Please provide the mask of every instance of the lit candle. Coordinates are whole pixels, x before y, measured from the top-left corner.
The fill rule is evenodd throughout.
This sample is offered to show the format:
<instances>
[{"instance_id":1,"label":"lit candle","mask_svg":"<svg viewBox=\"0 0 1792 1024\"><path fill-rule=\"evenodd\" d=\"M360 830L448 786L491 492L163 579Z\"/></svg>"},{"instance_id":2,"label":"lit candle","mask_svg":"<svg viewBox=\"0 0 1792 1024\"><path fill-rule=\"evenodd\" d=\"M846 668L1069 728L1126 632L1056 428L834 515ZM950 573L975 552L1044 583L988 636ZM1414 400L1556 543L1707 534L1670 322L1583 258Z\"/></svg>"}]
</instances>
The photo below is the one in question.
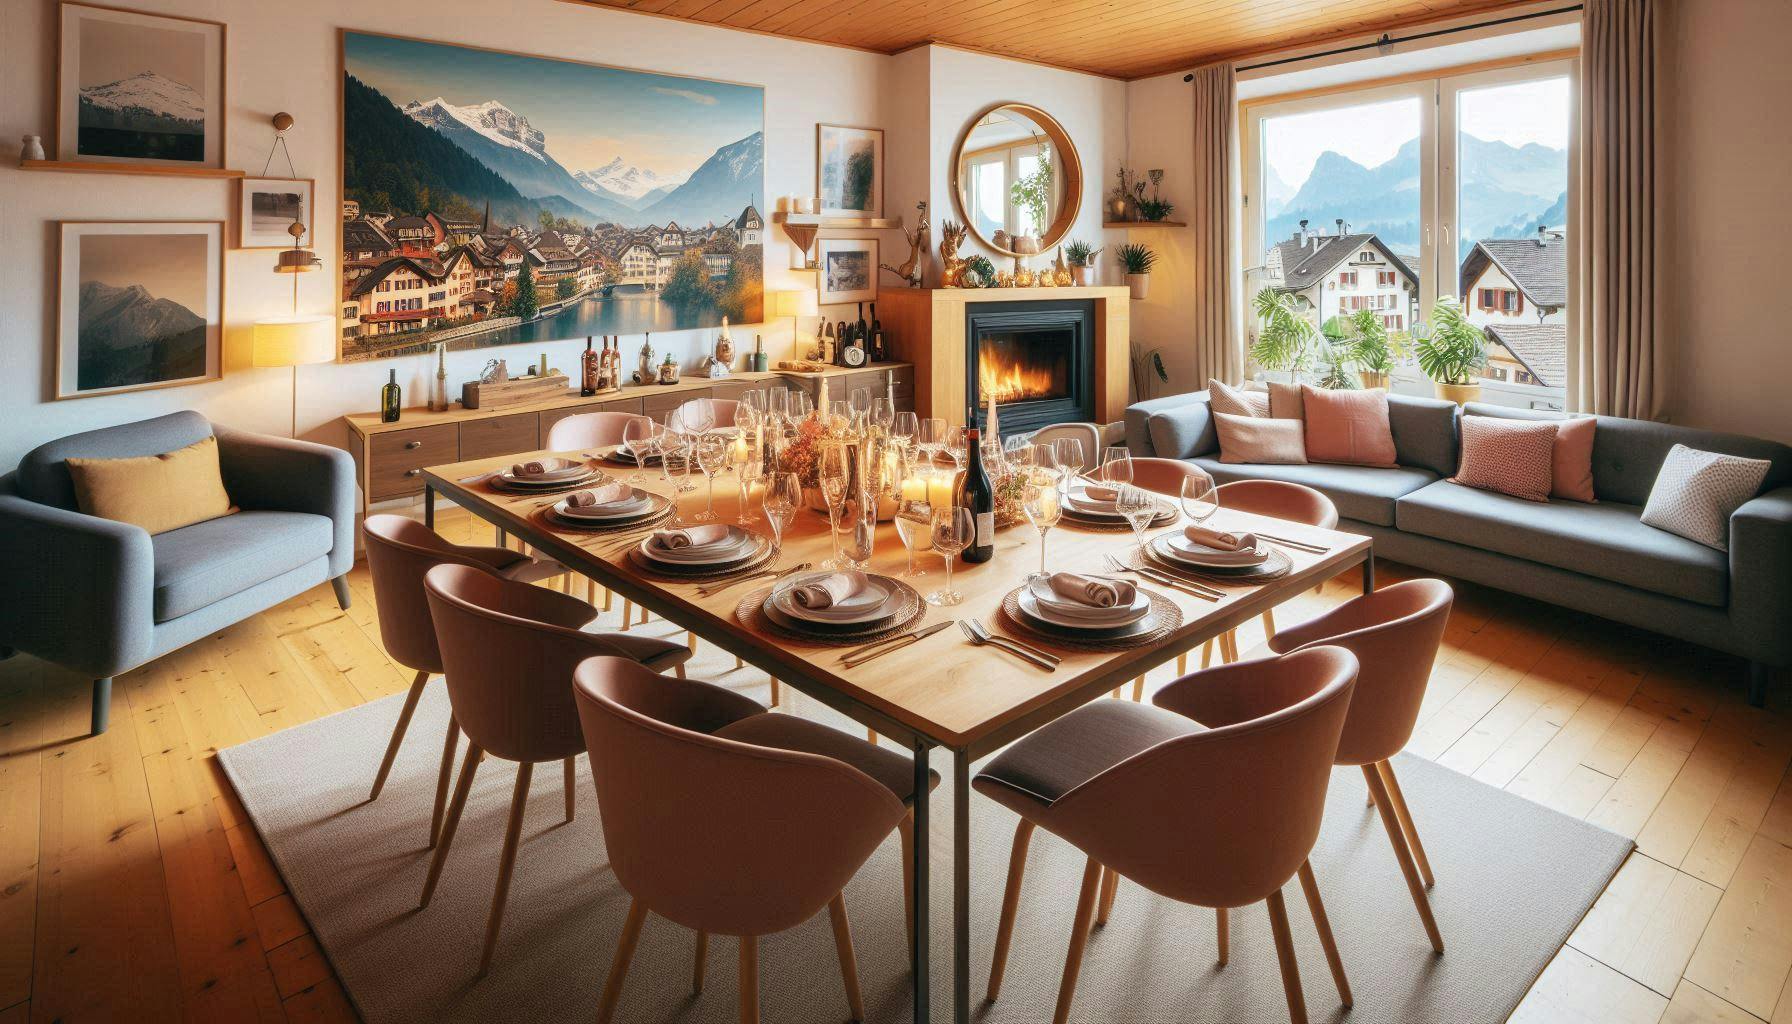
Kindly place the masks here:
<instances>
[{"instance_id":1,"label":"lit candle","mask_svg":"<svg viewBox=\"0 0 1792 1024\"><path fill-rule=\"evenodd\" d=\"M953 494L955 481L953 473L944 471L929 474L927 486L927 494L930 505L936 509L951 508L954 498Z\"/></svg>"},{"instance_id":2,"label":"lit candle","mask_svg":"<svg viewBox=\"0 0 1792 1024\"><path fill-rule=\"evenodd\" d=\"M743 464L748 461L749 453L749 448L745 437L743 435L737 437L733 447L733 456L732 460L734 464Z\"/></svg>"},{"instance_id":3,"label":"lit candle","mask_svg":"<svg viewBox=\"0 0 1792 1024\"><path fill-rule=\"evenodd\" d=\"M915 474L903 478L901 488L901 497L904 502L931 501L929 493L929 479L919 474Z\"/></svg>"}]
</instances>

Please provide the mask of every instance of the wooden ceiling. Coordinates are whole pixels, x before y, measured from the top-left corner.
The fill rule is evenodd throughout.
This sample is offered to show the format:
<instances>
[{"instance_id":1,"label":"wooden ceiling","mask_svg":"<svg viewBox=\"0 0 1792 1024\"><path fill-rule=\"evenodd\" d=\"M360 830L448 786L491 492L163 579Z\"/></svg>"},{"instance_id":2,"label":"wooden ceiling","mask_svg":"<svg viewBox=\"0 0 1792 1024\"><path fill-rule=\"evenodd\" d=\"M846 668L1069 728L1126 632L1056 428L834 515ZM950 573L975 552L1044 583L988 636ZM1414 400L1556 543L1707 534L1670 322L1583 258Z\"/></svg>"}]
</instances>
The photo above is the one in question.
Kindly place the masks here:
<instances>
[{"instance_id":1,"label":"wooden ceiling","mask_svg":"<svg viewBox=\"0 0 1792 1024\"><path fill-rule=\"evenodd\" d=\"M1187 69L1209 62L1379 32L1513 4L1513 0L570 0L583 3L891 54L932 41L997 55L1127 79Z\"/></svg>"}]
</instances>

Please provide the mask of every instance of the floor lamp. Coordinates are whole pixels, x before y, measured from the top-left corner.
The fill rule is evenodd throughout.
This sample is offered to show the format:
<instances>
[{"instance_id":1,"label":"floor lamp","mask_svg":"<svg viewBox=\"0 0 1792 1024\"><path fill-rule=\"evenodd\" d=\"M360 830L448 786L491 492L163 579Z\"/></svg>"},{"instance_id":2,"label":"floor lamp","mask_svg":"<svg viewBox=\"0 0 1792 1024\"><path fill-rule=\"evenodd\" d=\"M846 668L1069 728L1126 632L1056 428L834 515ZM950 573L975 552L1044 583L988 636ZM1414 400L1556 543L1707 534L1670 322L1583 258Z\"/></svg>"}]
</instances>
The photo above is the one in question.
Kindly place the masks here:
<instances>
[{"instance_id":1,"label":"floor lamp","mask_svg":"<svg viewBox=\"0 0 1792 1024\"><path fill-rule=\"evenodd\" d=\"M331 362L336 356L335 319L328 316L300 316L297 311L298 275L318 265L317 257L310 251L299 247L299 240L305 230L302 224L294 223L289 230L294 235L294 248L281 252L275 272L293 275L292 315L261 320L255 322L252 364L259 367L292 367L292 405L291 436L297 438L297 369L300 365Z\"/></svg>"}]
</instances>

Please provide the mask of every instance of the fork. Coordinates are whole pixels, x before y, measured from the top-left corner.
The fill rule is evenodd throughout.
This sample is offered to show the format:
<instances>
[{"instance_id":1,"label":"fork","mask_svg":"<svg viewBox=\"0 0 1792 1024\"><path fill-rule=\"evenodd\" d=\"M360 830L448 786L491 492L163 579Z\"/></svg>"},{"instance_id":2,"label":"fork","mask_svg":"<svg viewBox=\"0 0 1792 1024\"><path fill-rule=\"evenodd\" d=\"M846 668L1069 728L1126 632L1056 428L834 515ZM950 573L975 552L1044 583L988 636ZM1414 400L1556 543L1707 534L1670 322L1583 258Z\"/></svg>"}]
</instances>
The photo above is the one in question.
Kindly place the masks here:
<instances>
[{"instance_id":1,"label":"fork","mask_svg":"<svg viewBox=\"0 0 1792 1024\"><path fill-rule=\"evenodd\" d=\"M959 625L969 641L976 646L990 645L1021 658L1048 671L1055 671L1060 659L1056 657L1035 652L1003 637L994 636L973 619L959 620Z\"/></svg>"},{"instance_id":2,"label":"fork","mask_svg":"<svg viewBox=\"0 0 1792 1024\"><path fill-rule=\"evenodd\" d=\"M742 583L767 577L772 577L774 581L782 579L794 573L807 570L812 566L810 562L802 562L780 570L762 570L704 586L697 591L698 596L703 597L713 596Z\"/></svg>"},{"instance_id":3,"label":"fork","mask_svg":"<svg viewBox=\"0 0 1792 1024\"><path fill-rule=\"evenodd\" d=\"M1107 559L1114 571L1134 574L1158 584L1211 601L1223 600L1224 593L1206 585L1187 580L1154 570L1141 569L1126 565L1112 555L1107 555Z\"/></svg>"}]
</instances>

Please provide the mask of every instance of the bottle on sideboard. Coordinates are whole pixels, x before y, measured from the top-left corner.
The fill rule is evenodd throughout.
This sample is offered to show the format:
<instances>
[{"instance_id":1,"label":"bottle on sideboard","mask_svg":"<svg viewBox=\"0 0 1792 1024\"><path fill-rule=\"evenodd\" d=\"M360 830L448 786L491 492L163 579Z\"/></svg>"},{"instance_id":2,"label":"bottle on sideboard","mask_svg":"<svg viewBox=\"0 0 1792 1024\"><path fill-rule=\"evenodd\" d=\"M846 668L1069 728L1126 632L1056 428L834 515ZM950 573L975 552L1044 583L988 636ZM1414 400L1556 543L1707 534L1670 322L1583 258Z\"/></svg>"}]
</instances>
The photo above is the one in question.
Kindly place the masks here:
<instances>
[{"instance_id":1,"label":"bottle on sideboard","mask_svg":"<svg viewBox=\"0 0 1792 1024\"><path fill-rule=\"evenodd\" d=\"M580 396L585 397L592 397L597 393L599 372L599 358L593 347L594 339L588 335L586 348L581 358L581 381Z\"/></svg>"},{"instance_id":2,"label":"bottle on sideboard","mask_svg":"<svg viewBox=\"0 0 1792 1024\"><path fill-rule=\"evenodd\" d=\"M869 329L865 316L864 302L857 303L858 317L854 327L854 336L855 342L863 347L868 347Z\"/></svg>"},{"instance_id":3,"label":"bottle on sideboard","mask_svg":"<svg viewBox=\"0 0 1792 1024\"><path fill-rule=\"evenodd\" d=\"M389 372L389 380L381 389L381 421L387 423L398 422L400 418L401 406L401 390L396 381L396 370L392 368Z\"/></svg>"},{"instance_id":4,"label":"bottle on sideboard","mask_svg":"<svg viewBox=\"0 0 1792 1024\"><path fill-rule=\"evenodd\" d=\"M987 562L993 557L995 525L995 490L983 462L980 434L976 426L975 411L971 410L967 419L966 442L966 468L958 490L956 504L971 511L976 533L971 544L964 549L962 556L965 562L975 564Z\"/></svg>"},{"instance_id":5,"label":"bottle on sideboard","mask_svg":"<svg viewBox=\"0 0 1792 1024\"><path fill-rule=\"evenodd\" d=\"M884 346L883 329L877 315L874 301L870 304L871 318L868 329L869 337L870 354L872 361L880 362L889 358Z\"/></svg>"}]
</instances>

